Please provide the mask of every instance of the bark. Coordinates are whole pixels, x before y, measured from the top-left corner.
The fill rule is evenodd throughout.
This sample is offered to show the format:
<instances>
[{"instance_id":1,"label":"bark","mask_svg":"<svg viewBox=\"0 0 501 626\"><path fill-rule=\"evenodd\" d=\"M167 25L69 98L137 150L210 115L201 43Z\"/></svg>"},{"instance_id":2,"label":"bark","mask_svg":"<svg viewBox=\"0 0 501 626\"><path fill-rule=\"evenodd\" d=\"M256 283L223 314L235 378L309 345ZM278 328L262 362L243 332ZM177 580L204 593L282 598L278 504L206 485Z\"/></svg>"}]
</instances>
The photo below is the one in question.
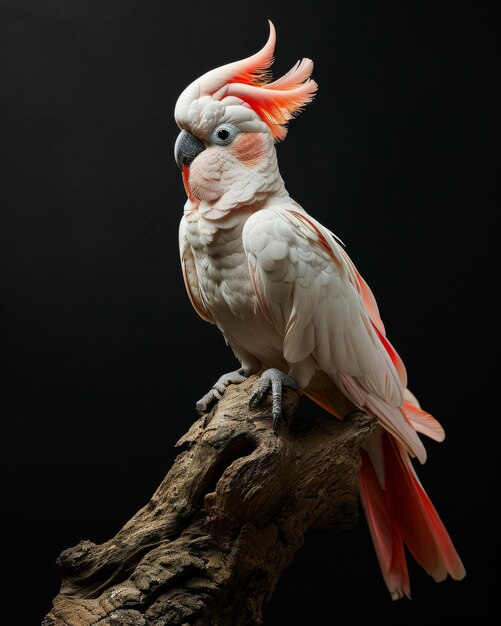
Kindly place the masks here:
<instances>
[{"instance_id":1,"label":"bark","mask_svg":"<svg viewBox=\"0 0 501 626\"><path fill-rule=\"evenodd\" d=\"M249 408L248 403L256 377L241 384L229 386L223 398L211 412L197 421L176 445L182 449L173 466L149 502L112 539L101 545L86 541L63 552L57 562L64 581L42 626L235 626L261 624L263 607L270 599L278 578L303 543L305 534L309 529L328 528L339 532L351 527L358 518L357 476L360 462L359 447L374 427L374 419L361 412L353 413L341 422L325 414L309 425L292 418L299 399L297 393L289 389L284 390L284 419L274 432L271 426L268 399L258 408Z\"/></svg>"}]
</instances>

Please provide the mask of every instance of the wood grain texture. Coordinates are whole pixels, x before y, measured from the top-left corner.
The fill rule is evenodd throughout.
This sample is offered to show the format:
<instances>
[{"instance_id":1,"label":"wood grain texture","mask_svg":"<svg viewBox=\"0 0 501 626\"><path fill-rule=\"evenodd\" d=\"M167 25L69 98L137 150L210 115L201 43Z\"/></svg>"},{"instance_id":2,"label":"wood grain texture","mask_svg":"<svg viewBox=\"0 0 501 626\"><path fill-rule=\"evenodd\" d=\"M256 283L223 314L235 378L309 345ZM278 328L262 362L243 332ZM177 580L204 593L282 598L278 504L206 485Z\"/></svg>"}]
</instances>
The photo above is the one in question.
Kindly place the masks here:
<instances>
[{"instance_id":1,"label":"wood grain texture","mask_svg":"<svg viewBox=\"0 0 501 626\"><path fill-rule=\"evenodd\" d=\"M209 414L197 420L177 444L182 449L172 467L151 499L113 538L99 546L87 540L61 554L57 563L63 578L61 589L42 626L235 626L261 624L264 607L271 597L278 578L303 543L305 534L309 529L326 528L341 531L353 525L358 518L358 489L359 447L374 427L375 421L362 412L354 413L341 422L324 415L310 425L290 423L299 399L296 392L286 388L284 396L284 419L275 432L271 428L269 402L257 408L248 406L256 376L241 384L229 386L223 398Z\"/></svg>"}]
</instances>

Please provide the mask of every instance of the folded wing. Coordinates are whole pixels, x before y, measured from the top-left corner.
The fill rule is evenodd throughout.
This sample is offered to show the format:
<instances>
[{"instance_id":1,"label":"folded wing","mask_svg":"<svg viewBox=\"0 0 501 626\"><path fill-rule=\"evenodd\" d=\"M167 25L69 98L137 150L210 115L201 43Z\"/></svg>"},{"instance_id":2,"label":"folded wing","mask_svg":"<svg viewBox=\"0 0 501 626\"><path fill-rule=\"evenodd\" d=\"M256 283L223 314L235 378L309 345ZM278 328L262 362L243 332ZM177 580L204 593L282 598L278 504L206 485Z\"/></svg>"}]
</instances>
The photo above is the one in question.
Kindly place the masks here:
<instances>
[{"instance_id":1,"label":"folded wing","mask_svg":"<svg viewBox=\"0 0 501 626\"><path fill-rule=\"evenodd\" d=\"M414 429L401 410L406 381L405 369L400 359L385 336L375 301L367 285L359 280L355 268L332 234L297 205L287 205L261 210L252 215L244 226L243 241L257 298L264 313L284 337L284 356L290 365L311 358L315 363L355 405L377 416L384 428L397 438L410 453L424 463L426 456L424 448Z\"/></svg>"}]
</instances>

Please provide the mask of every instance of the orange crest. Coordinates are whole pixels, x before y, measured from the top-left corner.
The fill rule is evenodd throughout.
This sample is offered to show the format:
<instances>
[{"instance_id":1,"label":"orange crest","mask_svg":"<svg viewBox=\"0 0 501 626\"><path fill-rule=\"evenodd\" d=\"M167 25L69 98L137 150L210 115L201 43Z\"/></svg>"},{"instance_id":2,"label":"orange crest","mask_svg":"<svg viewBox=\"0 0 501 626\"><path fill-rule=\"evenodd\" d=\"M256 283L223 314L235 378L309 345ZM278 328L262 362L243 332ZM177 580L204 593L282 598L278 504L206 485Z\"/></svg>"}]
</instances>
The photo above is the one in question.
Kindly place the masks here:
<instances>
[{"instance_id":1,"label":"orange crest","mask_svg":"<svg viewBox=\"0 0 501 626\"><path fill-rule=\"evenodd\" d=\"M294 67L282 77L272 82L269 68L272 64L276 38L275 28L269 20L270 32L268 41L260 51L248 58L211 70L196 81L183 93L180 99L186 94L186 99L196 97L209 96L224 103L225 98L233 96L242 100L267 124L275 140L282 140L288 131L284 125L301 111L303 107L313 99L317 89L317 83L310 79L313 68L313 62L306 58L298 61Z\"/></svg>"}]
</instances>

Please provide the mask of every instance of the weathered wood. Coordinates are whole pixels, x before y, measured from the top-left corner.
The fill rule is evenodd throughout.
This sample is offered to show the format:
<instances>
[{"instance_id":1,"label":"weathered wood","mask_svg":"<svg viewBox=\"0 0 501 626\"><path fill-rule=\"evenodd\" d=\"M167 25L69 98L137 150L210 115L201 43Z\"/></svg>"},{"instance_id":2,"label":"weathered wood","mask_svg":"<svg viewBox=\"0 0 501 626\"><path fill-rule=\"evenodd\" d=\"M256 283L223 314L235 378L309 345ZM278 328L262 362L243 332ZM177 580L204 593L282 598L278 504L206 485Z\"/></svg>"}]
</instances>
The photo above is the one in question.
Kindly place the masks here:
<instances>
[{"instance_id":1,"label":"weathered wood","mask_svg":"<svg viewBox=\"0 0 501 626\"><path fill-rule=\"evenodd\" d=\"M306 530L323 527L339 531L351 527L358 518L357 479L359 464L359 447L374 427L374 420L362 412L354 413L343 421L320 417L307 429L290 429L283 422L274 433L269 419L270 405L250 409L248 403L256 377L238 385L231 385L213 411L196 422L177 445L184 448L149 503L134 516L114 538L101 545L86 541L62 553L57 562L63 577L62 588L42 626L204 626L208 625L233 626L261 624L264 607L270 598L279 576L302 544ZM293 390L285 390L284 413L292 417L298 402L298 395Z\"/></svg>"}]
</instances>

